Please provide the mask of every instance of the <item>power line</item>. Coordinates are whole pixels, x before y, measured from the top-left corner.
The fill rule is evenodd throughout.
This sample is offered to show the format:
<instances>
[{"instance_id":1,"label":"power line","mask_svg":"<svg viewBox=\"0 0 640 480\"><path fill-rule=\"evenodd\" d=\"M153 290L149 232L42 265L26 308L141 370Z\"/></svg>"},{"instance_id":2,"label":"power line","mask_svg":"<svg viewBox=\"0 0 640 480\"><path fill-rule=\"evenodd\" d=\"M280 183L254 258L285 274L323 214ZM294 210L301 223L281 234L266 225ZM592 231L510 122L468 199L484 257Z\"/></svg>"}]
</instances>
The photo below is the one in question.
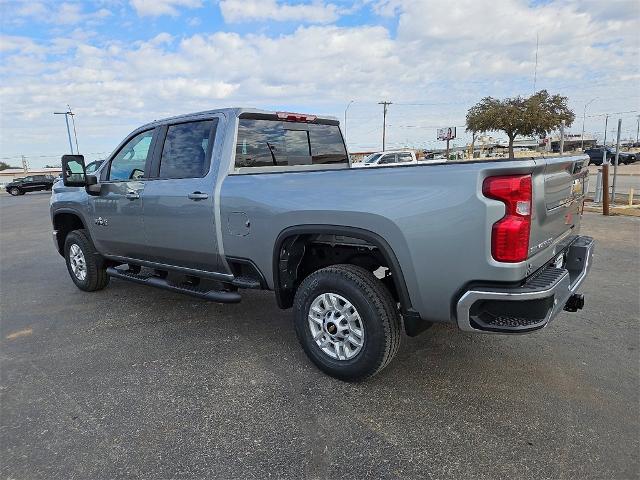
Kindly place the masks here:
<instances>
[{"instance_id":1,"label":"power line","mask_svg":"<svg viewBox=\"0 0 640 480\"><path fill-rule=\"evenodd\" d=\"M24 155L29 158L60 158L63 154L53 154L51 155ZM13 155L13 156L0 157L0 160L20 159L23 155ZM86 153L83 155L106 155L112 153L109 151L104 152L94 152Z\"/></svg>"}]
</instances>

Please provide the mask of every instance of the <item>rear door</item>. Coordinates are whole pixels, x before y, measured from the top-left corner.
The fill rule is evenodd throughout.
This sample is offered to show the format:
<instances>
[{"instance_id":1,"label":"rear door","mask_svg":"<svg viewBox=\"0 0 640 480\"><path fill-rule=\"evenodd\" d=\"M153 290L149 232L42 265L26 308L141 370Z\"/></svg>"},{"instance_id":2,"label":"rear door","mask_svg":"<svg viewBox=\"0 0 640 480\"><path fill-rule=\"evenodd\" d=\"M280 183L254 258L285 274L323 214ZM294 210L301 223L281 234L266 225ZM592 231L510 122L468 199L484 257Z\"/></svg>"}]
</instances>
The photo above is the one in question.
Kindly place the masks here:
<instances>
[{"instance_id":1,"label":"rear door","mask_svg":"<svg viewBox=\"0 0 640 480\"><path fill-rule=\"evenodd\" d=\"M146 249L143 227L142 212L142 196L156 136L156 129L150 129L131 136L111 159L109 164L102 173L100 182L101 188L99 195L89 195L88 200L93 223L90 228L93 241L101 252L112 255L131 258L141 258Z\"/></svg>"},{"instance_id":2,"label":"rear door","mask_svg":"<svg viewBox=\"0 0 640 480\"><path fill-rule=\"evenodd\" d=\"M582 156L547 158L544 165L538 167L534 173L534 207L530 243L530 256L546 248L562 237L566 238L578 233L581 219L582 205L587 188L588 168L587 170L588 158Z\"/></svg>"},{"instance_id":3,"label":"rear door","mask_svg":"<svg viewBox=\"0 0 640 480\"><path fill-rule=\"evenodd\" d=\"M381 157L381 158L378 163L378 165L386 165L393 164L397 163L397 159L396 154L386 154Z\"/></svg>"},{"instance_id":4,"label":"rear door","mask_svg":"<svg viewBox=\"0 0 640 480\"><path fill-rule=\"evenodd\" d=\"M147 248L145 254L146 259L159 263L216 272L219 268L218 248L215 221L215 174L211 160L216 142L216 134L221 117L214 117L209 119L170 124L163 127L153 163L151 177L145 188L143 201L144 229Z\"/></svg>"},{"instance_id":5,"label":"rear door","mask_svg":"<svg viewBox=\"0 0 640 480\"><path fill-rule=\"evenodd\" d=\"M408 152L402 152L397 154L398 156L398 163L413 163L413 156Z\"/></svg>"}]
</instances>

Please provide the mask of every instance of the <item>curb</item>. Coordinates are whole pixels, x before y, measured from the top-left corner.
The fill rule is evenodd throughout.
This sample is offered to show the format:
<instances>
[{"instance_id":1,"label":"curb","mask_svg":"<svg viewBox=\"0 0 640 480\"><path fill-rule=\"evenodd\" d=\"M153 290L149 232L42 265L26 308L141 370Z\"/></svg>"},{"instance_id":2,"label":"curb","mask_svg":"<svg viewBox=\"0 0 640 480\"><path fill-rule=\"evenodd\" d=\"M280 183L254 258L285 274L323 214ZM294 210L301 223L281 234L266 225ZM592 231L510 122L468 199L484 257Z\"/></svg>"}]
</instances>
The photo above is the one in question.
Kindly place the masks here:
<instances>
[{"instance_id":1,"label":"curb","mask_svg":"<svg viewBox=\"0 0 640 480\"><path fill-rule=\"evenodd\" d=\"M635 206L633 207L610 207L610 216L617 215L621 216L625 216L640 217L640 206ZM585 206L584 209L585 212L590 212L602 214L602 206Z\"/></svg>"}]
</instances>

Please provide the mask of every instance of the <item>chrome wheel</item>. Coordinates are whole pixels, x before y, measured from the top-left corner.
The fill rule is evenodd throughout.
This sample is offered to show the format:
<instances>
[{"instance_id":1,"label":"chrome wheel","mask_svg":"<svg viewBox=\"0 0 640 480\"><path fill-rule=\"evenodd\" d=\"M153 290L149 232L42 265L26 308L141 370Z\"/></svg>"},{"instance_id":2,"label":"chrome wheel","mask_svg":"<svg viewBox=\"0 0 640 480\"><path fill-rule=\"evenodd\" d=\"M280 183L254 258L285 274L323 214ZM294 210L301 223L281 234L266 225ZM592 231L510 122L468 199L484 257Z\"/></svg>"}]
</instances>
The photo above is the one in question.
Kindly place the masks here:
<instances>
[{"instance_id":1,"label":"chrome wheel","mask_svg":"<svg viewBox=\"0 0 640 480\"><path fill-rule=\"evenodd\" d=\"M325 293L316 297L310 307L308 314L308 326L313 339L317 345L325 354L334 359L341 360L349 360L356 356L362 348L364 343L364 326L357 310L346 298L334 293Z\"/></svg>"},{"instance_id":2,"label":"chrome wheel","mask_svg":"<svg viewBox=\"0 0 640 480\"><path fill-rule=\"evenodd\" d=\"M20 191L16 188L11 188L9 191L9 192L12 196L16 196L19 195Z\"/></svg>"},{"instance_id":3,"label":"chrome wheel","mask_svg":"<svg viewBox=\"0 0 640 480\"><path fill-rule=\"evenodd\" d=\"M71 244L69 251L69 260L71 268L74 274L79 281L84 281L87 275L87 267L84 254L81 249L77 244Z\"/></svg>"}]
</instances>

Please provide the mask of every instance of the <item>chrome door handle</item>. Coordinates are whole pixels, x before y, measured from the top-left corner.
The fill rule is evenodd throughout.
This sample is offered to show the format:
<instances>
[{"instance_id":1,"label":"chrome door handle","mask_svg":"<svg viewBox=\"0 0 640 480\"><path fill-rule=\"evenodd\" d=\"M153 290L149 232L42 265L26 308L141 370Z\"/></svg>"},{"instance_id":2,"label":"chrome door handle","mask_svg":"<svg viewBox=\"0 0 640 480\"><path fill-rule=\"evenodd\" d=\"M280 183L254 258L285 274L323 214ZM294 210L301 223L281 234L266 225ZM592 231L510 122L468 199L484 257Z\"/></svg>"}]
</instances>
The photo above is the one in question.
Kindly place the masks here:
<instances>
[{"instance_id":1,"label":"chrome door handle","mask_svg":"<svg viewBox=\"0 0 640 480\"><path fill-rule=\"evenodd\" d=\"M125 197L130 200L135 200L140 198L140 195L136 192L131 191L126 194Z\"/></svg>"},{"instance_id":2,"label":"chrome door handle","mask_svg":"<svg viewBox=\"0 0 640 480\"><path fill-rule=\"evenodd\" d=\"M208 194L195 191L197 192L195 192L188 194L188 198L192 200L203 200L208 198Z\"/></svg>"}]
</instances>

